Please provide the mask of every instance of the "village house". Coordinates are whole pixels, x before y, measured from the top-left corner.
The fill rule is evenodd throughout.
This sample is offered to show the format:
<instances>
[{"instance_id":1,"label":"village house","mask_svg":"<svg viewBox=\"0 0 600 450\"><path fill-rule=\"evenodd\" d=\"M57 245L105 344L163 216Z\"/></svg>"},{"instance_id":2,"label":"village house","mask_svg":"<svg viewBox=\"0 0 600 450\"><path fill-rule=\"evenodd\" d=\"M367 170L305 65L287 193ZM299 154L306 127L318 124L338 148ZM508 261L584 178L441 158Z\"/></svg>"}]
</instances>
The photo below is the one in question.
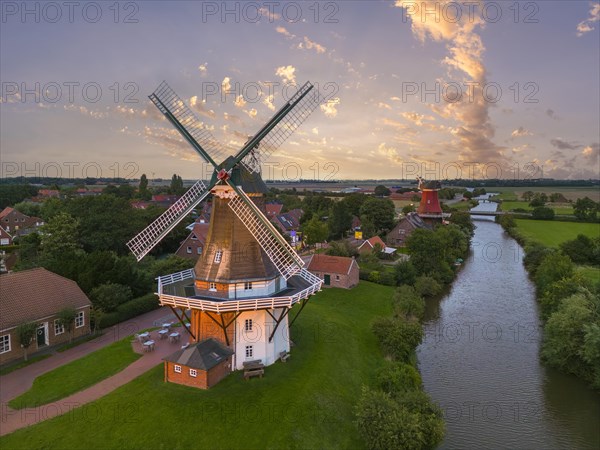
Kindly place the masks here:
<instances>
[{"instance_id":1,"label":"village house","mask_svg":"<svg viewBox=\"0 0 600 450\"><path fill-rule=\"evenodd\" d=\"M11 234L12 237L22 236L30 233L40 226L44 225L43 219L28 216L11 207L7 207L0 212L0 225L6 232Z\"/></svg>"},{"instance_id":2,"label":"village house","mask_svg":"<svg viewBox=\"0 0 600 450\"><path fill-rule=\"evenodd\" d=\"M16 330L19 325L28 322L33 322L37 324L37 331L36 336L28 351L34 353L45 348L69 341L69 333L58 319L58 313L65 308L73 308L76 312L75 321L72 332L74 338L81 337L90 333L90 316L91 302L75 282L42 268L37 268L28 270L0 275L0 365L23 357L23 350L20 346Z\"/></svg>"},{"instance_id":3,"label":"village house","mask_svg":"<svg viewBox=\"0 0 600 450\"><path fill-rule=\"evenodd\" d=\"M0 246L5 246L12 245L13 241L12 237L1 225L0 228Z\"/></svg>"},{"instance_id":4,"label":"village house","mask_svg":"<svg viewBox=\"0 0 600 450\"><path fill-rule=\"evenodd\" d=\"M379 246L381 252L385 253L387 255L394 253L397 249L390 247L386 246L385 242L378 236L374 236L366 240L359 245L357 251L362 254L370 253L374 250L376 246Z\"/></svg>"},{"instance_id":5,"label":"village house","mask_svg":"<svg viewBox=\"0 0 600 450\"><path fill-rule=\"evenodd\" d=\"M300 238L298 232L300 228L300 219L304 211L300 209L294 209L286 213L271 216L271 222L275 224L282 232L290 237L292 246L296 246L300 242Z\"/></svg>"},{"instance_id":6,"label":"village house","mask_svg":"<svg viewBox=\"0 0 600 450\"><path fill-rule=\"evenodd\" d=\"M176 252L176 255L183 258L189 258L195 260L202 254L208 233L209 227L209 223L194 222L190 233L180 246Z\"/></svg>"},{"instance_id":7,"label":"village house","mask_svg":"<svg viewBox=\"0 0 600 450\"><path fill-rule=\"evenodd\" d=\"M266 203L265 208L266 214L269 219L280 214L283 208L283 204L277 203Z\"/></svg>"},{"instance_id":8,"label":"village house","mask_svg":"<svg viewBox=\"0 0 600 450\"><path fill-rule=\"evenodd\" d=\"M335 287L349 289L355 287L359 282L359 266L354 258L347 257L333 256L322 254L315 254L310 257L307 266L309 271L324 281L323 287Z\"/></svg>"},{"instance_id":9,"label":"village house","mask_svg":"<svg viewBox=\"0 0 600 450\"><path fill-rule=\"evenodd\" d=\"M164 358L164 378L165 382L170 382L203 389L207 389L213 386L230 373L232 369L232 357L234 351L211 337L196 344L193 344Z\"/></svg>"},{"instance_id":10,"label":"village house","mask_svg":"<svg viewBox=\"0 0 600 450\"><path fill-rule=\"evenodd\" d=\"M406 240L415 229L422 228L430 229L430 226L425 223L417 213L413 212L409 213L397 223L395 227L387 234L386 239L388 244L395 247L404 247L406 244Z\"/></svg>"}]
</instances>

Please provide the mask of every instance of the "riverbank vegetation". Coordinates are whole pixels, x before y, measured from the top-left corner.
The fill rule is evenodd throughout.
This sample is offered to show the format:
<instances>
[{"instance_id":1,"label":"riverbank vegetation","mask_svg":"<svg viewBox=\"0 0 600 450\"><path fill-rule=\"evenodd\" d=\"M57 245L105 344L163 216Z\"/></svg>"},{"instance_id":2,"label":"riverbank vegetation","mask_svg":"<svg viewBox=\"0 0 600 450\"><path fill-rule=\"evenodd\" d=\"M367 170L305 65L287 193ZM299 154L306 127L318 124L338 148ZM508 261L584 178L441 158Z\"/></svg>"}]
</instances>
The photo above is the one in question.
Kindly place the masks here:
<instances>
[{"instance_id":1,"label":"riverbank vegetation","mask_svg":"<svg viewBox=\"0 0 600 450\"><path fill-rule=\"evenodd\" d=\"M541 316L544 322L541 355L542 360L549 365L567 373L575 375L585 380L595 388L600 390L600 280L597 276L600 271L600 232L597 224L576 224L569 222L545 223L552 226L545 230L542 226L536 226L525 220L511 220L510 216L503 216L500 220L501 225L513 237L524 246L525 252L524 264L536 286L536 290ZM570 239L573 233L583 231L588 234L581 233ZM537 233L532 233L531 229L538 229Z\"/></svg>"}]
</instances>

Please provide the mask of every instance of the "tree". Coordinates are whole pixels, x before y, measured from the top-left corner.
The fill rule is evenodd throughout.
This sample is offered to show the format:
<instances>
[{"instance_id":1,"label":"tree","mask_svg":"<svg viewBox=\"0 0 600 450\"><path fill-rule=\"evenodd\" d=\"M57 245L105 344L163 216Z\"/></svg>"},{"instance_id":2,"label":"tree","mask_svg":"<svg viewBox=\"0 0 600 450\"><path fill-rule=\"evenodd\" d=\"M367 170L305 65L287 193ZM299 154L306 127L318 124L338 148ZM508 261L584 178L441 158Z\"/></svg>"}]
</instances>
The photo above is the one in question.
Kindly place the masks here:
<instances>
[{"instance_id":1,"label":"tree","mask_svg":"<svg viewBox=\"0 0 600 450\"><path fill-rule=\"evenodd\" d=\"M590 220L595 220L600 209L600 204L594 201L587 196L582 199L581 198L577 199L574 206L573 205L574 214L578 219L584 221Z\"/></svg>"},{"instance_id":2,"label":"tree","mask_svg":"<svg viewBox=\"0 0 600 450\"><path fill-rule=\"evenodd\" d=\"M411 212L413 212L415 211L415 207L414 204L410 204L405 206L402 208L402 212L405 216L406 215Z\"/></svg>"},{"instance_id":3,"label":"tree","mask_svg":"<svg viewBox=\"0 0 600 450\"><path fill-rule=\"evenodd\" d=\"M34 322L26 322L18 325L16 329L16 333L18 341L20 345L23 349L24 355L24 360L27 361L28 359L28 355L27 351L30 345L32 344L37 332L38 324Z\"/></svg>"},{"instance_id":4,"label":"tree","mask_svg":"<svg viewBox=\"0 0 600 450\"><path fill-rule=\"evenodd\" d=\"M561 202L559 203L564 203L568 202L568 201L562 193L551 193L549 197L549 201L553 203L556 203Z\"/></svg>"},{"instance_id":5,"label":"tree","mask_svg":"<svg viewBox=\"0 0 600 450\"><path fill-rule=\"evenodd\" d=\"M400 362L408 362L413 354L417 346L421 343L423 336L423 331L419 321L409 321L398 318L380 317L373 322L372 329L378 340L385 354Z\"/></svg>"},{"instance_id":6,"label":"tree","mask_svg":"<svg viewBox=\"0 0 600 450\"><path fill-rule=\"evenodd\" d=\"M105 312L112 312L120 305L128 301L132 298L132 290L127 286L114 283L106 283L94 288L90 293L90 298L95 308L98 308Z\"/></svg>"},{"instance_id":7,"label":"tree","mask_svg":"<svg viewBox=\"0 0 600 450\"><path fill-rule=\"evenodd\" d=\"M358 254L356 247L353 247L346 239L341 241L337 241L331 242L329 247L326 251L326 255L348 257L357 256Z\"/></svg>"},{"instance_id":8,"label":"tree","mask_svg":"<svg viewBox=\"0 0 600 450\"><path fill-rule=\"evenodd\" d=\"M555 216L554 210L551 208L543 206L537 206L532 212L532 218L536 220L553 220Z\"/></svg>"},{"instance_id":9,"label":"tree","mask_svg":"<svg viewBox=\"0 0 600 450\"><path fill-rule=\"evenodd\" d=\"M531 200L534 196L535 195L533 191L526 191L521 194L521 198L525 201L531 201Z\"/></svg>"},{"instance_id":10,"label":"tree","mask_svg":"<svg viewBox=\"0 0 600 450\"><path fill-rule=\"evenodd\" d=\"M468 212L464 211L456 211L451 213L450 219L450 223L454 224L460 227L464 231L468 233L471 237L474 233L474 225L471 216Z\"/></svg>"},{"instance_id":11,"label":"tree","mask_svg":"<svg viewBox=\"0 0 600 450\"><path fill-rule=\"evenodd\" d=\"M373 225L376 231L387 230L391 229L394 225L395 209L393 202L388 199L370 197L362 205L360 212L361 221L370 221Z\"/></svg>"},{"instance_id":12,"label":"tree","mask_svg":"<svg viewBox=\"0 0 600 450\"><path fill-rule=\"evenodd\" d=\"M499 217L498 222L505 231L508 231L516 226L516 222L513 214L504 214L500 216Z\"/></svg>"},{"instance_id":13,"label":"tree","mask_svg":"<svg viewBox=\"0 0 600 450\"><path fill-rule=\"evenodd\" d=\"M62 211L50 219L41 229L41 241L42 257L47 260L55 259L61 259L76 252L81 247L79 241L79 222L70 215Z\"/></svg>"},{"instance_id":14,"label":"tree","mask_svg":"<svg viewBox=\"0 0 600 450\"><path fill-rule=\"evenodd\" d=\"M13 207L16 210L26 215L36 217L41 217L41 206L39 203L35 203L30 201L26 201L15 204Z\"/></svg>"},{"instance_id":15,"label":"tree","mask_svg":"<svg viewBox=\"0 0 600 450\"><path fill-rule=\"evenodd\" d=\"M434 278L426 275L422 275L416 279L415 284L415 289L417 294L424 297L432 297L437 295L442 292L443 286Z\"/></svg>"},{"instance_id":16,"label":"tree","mask_svg":"<svg viewBox=\"0 0 600 450\"><path fill-rule=\"evenodd\" d=\"M169 193L175 195L182 195L185 191L182 178L176 174L173 174L170 185L169 189Z\"/></svg>"},{"instance_id":17,"label":"tree","mask_svg":"<svg viewBox=\"0 0 600 450\"><path fill-rule=\"evenodd\" d=\"M555 312L558 310L563 300L581 291L585 281L580 273L575 273L570 277L561 279L552 283L540 298L540 306L542 318L546 320Z\"/></svg>"},{"instance_id":18,"label":"tree","mask_svg":"<svg viewBox=\"0 0 600 450\"><path fill-rule=\"evenodd\" d=\"M535 274L535 282L539 293L543 295L552 284L565 278L570 278L574 272L574 267L573 263L569 257L557 251L550 253L544 257Z\"/></svg>"},{"instance_id":19,"label":"tree","mask_svg":"<svg viewBox=\"0 0 600 450\"><path fill-rule=\"evenodd\" d=\"M404 285L396 289L393 298L394 309L396 316L405 319L422 319L425 309L425 304L422 298L416 290L412 286Z\"/></svg>"},{"instance_id":20,"label":"tree","mask_svg":"<svg viewBox=\"0 0 600 450\"><path fill-rule=\"evenodd\" d=\"M416 368L410 364L392 361L385 361L383 367L378 370L376 377L378 387L385 392L393 396L405 392L420 389L422 384L421 376Z\"/></svg>"},{"instance_id":21,"label":"tree","mask_svg":"<svg viewBox=\"0 0 600 450\"><path fill-rule=\"evenodd\" d=\"M525 255L523 261L524 264L527 269L532 277L535 278L538 268L542 262L545 258L552 250L539 243L535 242L532 244L528 244L525 248Z\"/></svg>"},{"instance_id":22,"label":"tree","mask_svg":"<svg viewBox=\"0 0 600 450\"><path fill-rule=\"evenodd\" d=\"M386 197L390 195L391 193L390 189L383 185L379 185L375 187L374 191L374 195L378 197Z\"/></svg>"},{"instance_id":23,"label":"tree","mask_svg":"<svg viewBox=\"0 0 600 450\"><path fill-rule=\"evenodd\" d=\"M536 208L544 206L546 202L545 198L546 196L545 194L535 193L534 197L533 197L529 203L529 206Z\"/></svg>"},{"instance_id":24,"label":"tree","mask_svg":"<svg viewBox=\"0 0 600 450\"><path fill-rule=\"evenodd\" d=\"M147 191L148 187L148 180L146 174L142 174L140 179L139 188L139 192L141 193Z\"/></svg>"},{"instance_id":25,"label":"tree","mask_svg":"<svg viewBox=\"0 0 600 450\"><path fill-rule=\"evenodd\" d=\"M592 239L585 235L580 234L573 240L567 241L560 244L561 251L570 257L573 262L577 264L600 264L600 261L596 260L596 255L600 253L599 246L600 248L600 238Z\"/></svg>"},{"instance_id":26,"label":"tree","mask_svg":"<svg viewBox=\"0 0 600 450\"><path fill-rule=\"evenodd\" d=\"M350 213L354 216L360 217L361 212L361 208L364 203L369 197L364 194L359 193L355 193L347 196L340 201L346 205Z\"/></svg>"},{"instance_id":27,"label":"tree","mask_svg":"<svg viewBox=\"0 0 600 450\"><path fill-rule=\"evenodd\" d=\"M464 191L466 192L463 192L463 197L467 199L467 200L471 200L473 197L474 196L472 192L468 191Z\"/></svg>"},{"instance_id":28,"label":"tree","mask_svg":"<svg viewBox=\"0 0 600 450\"><path fill-rule=\"evenodd\" d=\"M343 237L344 233L351 228L352 224L352 215L349 210L346 204L341 201L334 203L331 209L331 215L328 222L329 223L330 233L332 238L337 239Z\"/></svg>"},{"instance_id":29,"label":"tree","mask_svg":"<svg viewBox=\"0 0 600 450\"><path fill-rule=\"evenodd\" d=\"M406 246L411 256L411 262L419 275L428 275L432 276L442 283L447 283L451 281L454 276L450 265L455 261L449 253L450 248L445 248L445 244L440 234L431 230L419 228L413 231L406 241ZM439 230L445 229L441 227Z\"/></svg>"},{"instance_id":30,"label":"tree","mask_svg":"<svg viewBox=\"0 0 600 450\"><path fill-rule=\"evenodd\" d=\"M69 334L69 343L72 343L74 325L75 321L76 314L77 314L75 309L71 307L66 307L59 311L57 315L59 322L65 329Z\"/></svg>"},{"instance_id":31,"label":"tree","mask_svg":"<svg viewBox=\"0 0 600 450\"><path fill-rule=\"evenodd\" d=\"M414 285L417 275L417 271L416 269L410 260L408 260L397 263L394 269L394 273L397 285Z\"/></svg>"},{"instance_id":32,"label":"tree","mask_svg":"<svg viewBox=\"0 0 600 450\"><path fill-rule=\"evenodd\" d=\"M314 216L310 221L304 224L302 228L306 241L308 245L312 245L323 242L327 239L329 232L327 223L321 221L318 217Z\"/></svg>"},{"instance_id":33,"label":"tree","mask_svg":"<svg viewBox=\"0 0 600 450\"><path fill-rule=\"evenodd\" d=\"M600 388L600 324L596 322L596 323L587 324L583 326L584 334L584 341L580 352L582 359L592 367L593 373L593 378L592 383L595 388Z\"/></svg>"}]
</instances>

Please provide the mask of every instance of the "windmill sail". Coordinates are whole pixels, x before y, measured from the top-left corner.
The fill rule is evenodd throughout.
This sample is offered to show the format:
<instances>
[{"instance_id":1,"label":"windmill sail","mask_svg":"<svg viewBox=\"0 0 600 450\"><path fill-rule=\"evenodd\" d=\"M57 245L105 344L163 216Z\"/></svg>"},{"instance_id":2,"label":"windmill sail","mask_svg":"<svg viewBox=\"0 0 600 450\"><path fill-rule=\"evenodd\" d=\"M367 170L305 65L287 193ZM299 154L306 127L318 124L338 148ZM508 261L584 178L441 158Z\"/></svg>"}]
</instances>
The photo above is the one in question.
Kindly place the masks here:
<instances>
[{"instance_id":1,"label":"windmill sail","mask_svg":"<svg viewBox=\"0 0 600 450\"><path fill-rule=\"evenodd\" d=\"M260 165L267 161L276 149L280 147L308 117L319 105L325 101L325 97L311 83L306 82L275 115L271 120L267 126L260 130L250 142L257 139L263 131L270 123L275 121L276 123L265 136L261 138L255 148L259 151L252 151L245 156L242 162L249 170L256 172L260 171Z\"/></svg>"},{"instance_id":2,"label":"windmill sail","mask_svg":"<svg viewBox=\"0 0 600 450\"><path fill-rule=\"evenodd\" d=\"M188 214L210 193L202 181L197 181L183 196L140 233L130 240L127 244L129 248L139 261L148 253Z\"/></svg>"},{"instance_id":3,"label":"windmill sail","mask_svg":"<svg viewBox=\"0 0 600 450\"><path fill-rule=\"evenodd\" d=\"M237 194L229 201L228 205L247 228L268 256L282 276L287 279L301 271L304 263L294 250L280 234L259 209L244 192L241 188L229 185L233 187Z\"/></svg>"},{"instance_id":4,"label":"windmill sail","mask_svg":"<svg viewBox=\"0 0 600 450\"><path fill-rule=\"evenodd\" d=\"M183 136L206 161L215 167L219 164L215 161L222 161L228 156L230 152L228 148L220 144L204 126L193 112L173 90L167 83L163 81L149 98Z\"/></svg>"}]
</instances>

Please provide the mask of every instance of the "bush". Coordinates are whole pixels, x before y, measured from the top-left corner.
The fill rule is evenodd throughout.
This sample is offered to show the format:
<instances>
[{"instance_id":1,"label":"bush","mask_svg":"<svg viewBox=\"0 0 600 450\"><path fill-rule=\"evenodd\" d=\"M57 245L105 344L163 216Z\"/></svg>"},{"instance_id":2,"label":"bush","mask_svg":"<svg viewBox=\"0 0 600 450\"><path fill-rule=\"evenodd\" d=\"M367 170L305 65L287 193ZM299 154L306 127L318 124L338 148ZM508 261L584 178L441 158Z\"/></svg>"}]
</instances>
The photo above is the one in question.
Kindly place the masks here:
<instances>
[{"instance_id":1,"label":"bush","mask_svg":"<svg viewBox=\"0 0 600 450\"><path fill-rule=\"evenodd\" d=\"M386 354L398 361L407 362L411 359L413 353L422 340L423 336L423 331L419 323L415 321L408 321L396 318L391 318L383 317L376 319L373 323L372 328L374 333L378 339L383 350Z\"/></svg>"},{"instance_id":2,"label":"bush","mask_svg":"<svg viewBox=\"0 0 600 450\"><path fill-rule=\"evenodd\" d=\"M159 306L158 298L155 294L151 293L144 296L136 298L118 306L115 312L105 314L100 317L100 328L107 328L121 322L158 308Z\"/></svg>"},{"instance_id":3,"label":"bush","mask_svg":"<svg viewBox=\"0 0 600 450\"><path fill-rule=\"evenodd\" d=\"M398 263L394 270L395 272L396 284L401 285L412 285L416 282L417 272L413 264L409 260Z\"/></svg>"},{"instance_id":4,"label":"bush","mask_svg":"<svg viewBox=\"0 0 600 450\"><path fill-rule=\"evenodd\" d=\"M426 395L419 391L408 394L406 402L396 402L390 395L380 391L373 391L363 387L362 395L356 408L357 424L359 431L369 449L428 449L435 448L442 440L444 433L444 426L440 411L429 400Z\"/></svg>"},{"instance_id":5,"label":"bush","mask_svg":"<svg viewBox=\"0 0 600 450\"><path fill-rule=\"evenodd\" d=\"M550 287L554 283L566 278L572 277L574 270L574 266L569 257L558 252L551 252L544 257L535 274L535 281L538 293L543 295Z\"/></svg>"},{"instance_id":6,"label":"bush","mask_svg":"<svg viewBox=\"0 0 600 450\"><path fill-rule=\"evenodd\" d=\"M532 218L536 220L553 220L555 216L554 209L543 206L540 206L533 209L532 214Z\"/></svg>"},{"instance_id":7,"label":"bush","mask_svg":"<svg viewBox=\"0 0 600 450\"><path fill-rule=\"evenodd\" d=\"M533 243L525 247L525 256L523 262L528 271L532 277L535 277L538 268L544 259L551 251L550 249L541 244L537 243Z\"/></svg>"},{"instance_id":8,"label":"bush","mask_svg":"<svg viewBox=\"0 0 600 450\"><path fill-rule=\"evenodd\" d=\"M420 389L422 384L421 376L416 368L410 364L386 361L386 364L378 372L376 378L378 387L385 392L393 396L403 392Z\"/></svg>"},{"instance_id":9,"label":"bush","mask_svg":"<svg viewBox=\"0 0 600 450\"><path fill-rule=\"evenodd\" d=\"M397 289L393 296L395 314L399 317L407 319L413 318L422 319L425 309L425 304L423 300L412 286L404 285Z\"/></svg>"},{"instance_id":10,"label":"bush","mask_svg":"<svg viewBox=\"0 0 600 450\"><path fill-rule=\"evenodd\" d=\"M94 308L102 310L104 312L112 312L120 305L132 299L132 290L127 286L114 283L106 283L94 288L90 293L90 298L94 306Z\"/></svg>"},{"instance_id":11,"label":"bush","mask_svg":"<svg viewBox=\"0 0 600 450\"><path fill-rule=\"evenodd\" d=\"M442 285L437 282L433 277L425 276L421 276L416 279L415 284L415 288L417 293L422 296L427 297L432 297L439 294L443 289Z\"/></svg>"},{"instance_id":12,"label":"bush","mask_svg":"<svg viewBox=\"0 0 600 450\"><path fill-rule=\"evenodd\" d=\"M573 240L567 241L560 244L560 247L563 252L570 257L573 262L577 264L592 264L596 265L600 264L600 238L596 238L592 239L585 235L580 234Z\"/></svg>"}]
</instances>

